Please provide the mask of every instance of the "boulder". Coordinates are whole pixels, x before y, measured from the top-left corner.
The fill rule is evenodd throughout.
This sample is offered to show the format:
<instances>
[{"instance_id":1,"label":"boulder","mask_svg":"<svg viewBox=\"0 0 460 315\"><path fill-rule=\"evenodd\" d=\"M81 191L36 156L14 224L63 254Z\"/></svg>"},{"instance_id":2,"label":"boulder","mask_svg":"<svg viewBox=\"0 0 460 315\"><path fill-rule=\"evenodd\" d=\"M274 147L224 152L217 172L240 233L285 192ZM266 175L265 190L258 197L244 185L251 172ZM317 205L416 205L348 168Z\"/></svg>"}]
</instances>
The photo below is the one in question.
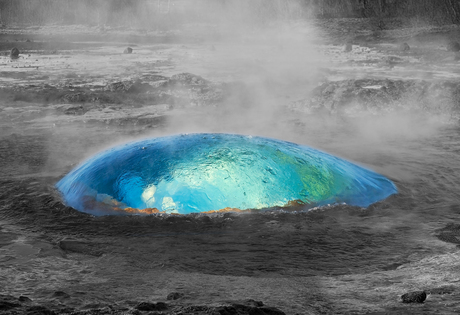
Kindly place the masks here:
<instances>
[{"instance_id":1,"label":"boulder","mask_svg":"<svg viewBox=\"0 0 460 315\"><path fill-rule=\"evenodd\" d=\"M403 42L405 43L401 43L399 47L400 50L403 51L409 51L410 49L410 47L407 43Z\"/></svg>"},{"instance_id":2,"label":"boulder","mask_svg":"<svg viewBox=\"0 0 460 315\"><path fill-rule=\"evenodd\" d=\"M169 294L168 293L167 300L176 300L181 298L185 295L184 294L177 292L173 292Z\"/></svg>"},{"instance_id":3,"label":"boulder","mask_svg":"<svg viewBox=\"0 0 460 315\"><path fill-rule=\"evenodd\" d=\"M127 47L123 52L125 54L131 54L133 50L131 47Z\"/></svg>"},{"instance_id":4,"label":"boulder","mask_svg":"<svg viewBox=\"0 0 460 315\"><path fill-rule=\"evenodd\" d=\"M413 292L409 292L402 295L401 298L403 303L423 303L426 299L427 296L425 291L415 291Z\"/></svg>"},{"instance_id":5,"label":"boulder","mask_svg":"<svg viewBox=\"0 0 460 315\"><path fill-rule=\"evenodd\" d=\"M26 309L27 313L27 315L53 315L57 314L53 311L43 306L38 305L36 306L32 306Z\"/></svg>"},{"instance_id":6,"label":"boulder","mask_svg":"<svg viewBox=\"0 0 460 315\"><path fill-rule=\"evenodd\" d=\"M345 51L343 52L351 52L352 50L352 44L350 43L346 43L343 50Z\"/></svg>"},{"instance_id":7,"label":"boulder","mask_svg":"<svg viewBox=\"0 0 460 315\"><path fill-rule=\"evenodd\" d=\"M451 41L447 43L446 47L447 51L456 52L460 51L460 44L456 41Z\"/></svg>"},{"instance_id":8,"label":"boulder","mask_svg":"<svg viewBox=\"0 0 460 315\"><path fill-rule=\"evenodd\" d=\"M11 49L10 54L10 58L15 59L19 58L19 56L20 52L18 48L15 47Z\"/></svg>"},{"instance_id":9,"label":"boulder","mask_svg":"<svg viewBox=\"0 0 460 315\"><path fill-rule=\"evenodd\" d=\"M145 302L140 302L135 308L136 310L143 311L162 311L167 309L168 307L166 303L162 302L155 303Z\"/></svg>"}]
</instances>

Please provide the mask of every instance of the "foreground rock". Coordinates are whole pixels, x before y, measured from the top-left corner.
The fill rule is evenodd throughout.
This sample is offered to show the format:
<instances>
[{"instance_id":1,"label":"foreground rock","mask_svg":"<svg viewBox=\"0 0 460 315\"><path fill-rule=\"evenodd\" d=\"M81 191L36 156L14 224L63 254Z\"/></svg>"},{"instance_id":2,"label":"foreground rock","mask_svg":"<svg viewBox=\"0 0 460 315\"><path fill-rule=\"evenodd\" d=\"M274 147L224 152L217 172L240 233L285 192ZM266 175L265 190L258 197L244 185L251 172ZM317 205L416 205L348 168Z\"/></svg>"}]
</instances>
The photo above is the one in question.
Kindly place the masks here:
<instances>
[{"instance_id":1,"label":"foreground rock","mask_svg":"<svg viewBox=\"0 0 460 315\"><path fill-rule=\"evenodd\" d=\"M140 311L163 311L167 309L168 309L168 307L166 303L161 302L155 303L145 302L141 302L134 308Z\"/></svg>"},{"instance_id":2,"label":"foreground rock","mask_svg":"<svg viewBox=\"0 0 460 315\"><path fill-rule=\"evenodd\" d=\"M46 302L46 306L32 302L29 298L21 296L20 299L10 295L0 295L0 313L12 315L23 314L57 315L60 314L87 315L116 314L141 314L141 312L151 312L148 314L161 314L165 315L172 314L194 314L198 315L211 314L228 315L232 314L245 315L284 315L285 313L277 308L266 306L260 301L256 301L251 299L240 301L227 302L220 305L191 305L185 306L177 304L173 304L169 305L163 302L158 302L154 303L148 302L143 302L139 303L133 308L121 305L105 305L102 307L95 304L90 309L86 306L80 310L65 305L65 300L61 300L55 305L49 303L56 303L51 300ZM61 296L63 292L58 290L54 295Z\"/></svg>"}]
</instances>

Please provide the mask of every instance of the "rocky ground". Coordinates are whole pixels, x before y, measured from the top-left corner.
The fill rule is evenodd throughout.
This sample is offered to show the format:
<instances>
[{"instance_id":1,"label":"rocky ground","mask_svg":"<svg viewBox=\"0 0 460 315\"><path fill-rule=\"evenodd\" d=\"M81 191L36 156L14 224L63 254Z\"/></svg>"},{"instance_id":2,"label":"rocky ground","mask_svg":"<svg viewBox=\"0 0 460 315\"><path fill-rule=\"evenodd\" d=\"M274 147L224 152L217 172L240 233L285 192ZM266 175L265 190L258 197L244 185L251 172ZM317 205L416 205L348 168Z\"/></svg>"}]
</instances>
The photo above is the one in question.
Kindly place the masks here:
<instances>
[{"instance_id":1,"label":"rocky ground","mask_svg":"<svg viewBox=\"0 0 460 315\"><path fill-rule=\"evenodd\" d=\"M341 137L333 125L352 119L369 119L369 115L425 117L422 133L432 127L432 120L455 127L459 119L460 68L458 52L451 48L460 33L458 26L405 28L389 21L384 28L370 20L315 20L314 28L300 23L291 25L294 33L251 33L227 38L211 31L212 37L197 33L172 32L166 33L84 26L6 27L0 31L0 278L0 314L444 314L460 313L458 226L454 222L460 209L453 202L440 214L432 211L437 199L423 184L415 188L404 184L405 173L386 170L381 151L372 152L360 160L396 177L401 193L365 210L341 205L308 211L271 209L261 212L176 216L159 215L149 216L93 217L65 206L52 185L83 159L100 150L128 140L171 133L204 131L252 133L303 142L305 132L319 136L308 140L324 149L340 147ZM402 303L401 294L424 290L428 297L424 303ZM343 150L342 154L352 159L358 154ZM14 46L20 50L19 56L9 56ZM400 209L418 209L412 214ZM325 127L309 130L309 125ZM371 143L356 143L360 148Z\"/></svg>"}]
</instances>

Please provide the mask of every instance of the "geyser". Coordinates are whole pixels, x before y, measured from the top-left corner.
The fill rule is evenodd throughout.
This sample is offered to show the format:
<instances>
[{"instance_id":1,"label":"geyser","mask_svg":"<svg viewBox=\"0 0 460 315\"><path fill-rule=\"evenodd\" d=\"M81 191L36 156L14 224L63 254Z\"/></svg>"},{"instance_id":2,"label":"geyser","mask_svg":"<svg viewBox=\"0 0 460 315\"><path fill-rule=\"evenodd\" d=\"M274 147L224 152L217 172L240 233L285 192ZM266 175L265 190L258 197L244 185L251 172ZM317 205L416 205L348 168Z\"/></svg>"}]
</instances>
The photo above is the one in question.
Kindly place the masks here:
<instances>
[{"instance_id":1,"label":"geyser","mask_svg":"<svg viewBox=\"0 0 460 315\"><path fill-rule=\"evenodd\" d=\"M184 134L144 140L115 147L88 160L73 170L58 182L56 186L64 197L66 204L81 211L97 215L114 214L163 212L184 214L198 212L256 209L302 205L307 208L330 204L342 203L365 207L398 192L395 185L388 179L376 173L329 154L301 145L268 138L228 134Z\"/></svg>"}]
</instances>

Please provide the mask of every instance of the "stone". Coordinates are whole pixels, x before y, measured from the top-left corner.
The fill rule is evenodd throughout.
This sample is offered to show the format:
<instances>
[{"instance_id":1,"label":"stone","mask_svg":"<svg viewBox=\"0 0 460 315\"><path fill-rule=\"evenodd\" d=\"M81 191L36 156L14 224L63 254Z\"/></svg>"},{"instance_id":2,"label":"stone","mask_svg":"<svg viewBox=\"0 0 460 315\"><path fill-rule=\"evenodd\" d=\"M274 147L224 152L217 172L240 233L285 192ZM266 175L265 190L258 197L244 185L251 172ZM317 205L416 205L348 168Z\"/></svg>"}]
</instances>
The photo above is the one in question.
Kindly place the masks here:
<instances>
[{"instance_id":1,"label":"stone","mask_svg":"<svg viewBox=\"0 0 460 315\"><path fill-rule=\"evenodd\" d=\"M123 52L125 54L131 54L133 50L131 47L127 47Z\"/></svg>"},{"instance_id":2,"label":"stone","mask_svg":"<svg viewBox=\"0 0 460 315\"><path fill-rule=\"evenodd\" d=\"M33 301L29 298L25 296L19 296L18 300L21 302L26 303L31 302Z\"/></svg>"},{"instance_id":3,"label":"stone","mask_svg":"<svg viewBox=\"0 0 460 315\"><path fill-rule=\"evenodd\" d=\"M429 293L434 295L435 294L441 295L448 294L452 294L455 290L456 292L456 287L452 285L446 285L442 286L434 288L427 290Z\"/></svg>"},{"instance_id":4,"label":"stone","mask_svg":"<svg viewBox=\"0 0 460 315\"><path fill-rule=\"evenodd\" d=\"M425 291L415 291L413 292L409 292L402 295L401 298L403 303L423 303L425 300L427 296Z\"/></svg>"},{"instance_id":5,"label":"stone","mask_svg":"<svg viewBox=\"0 0 460 315\"><path fill-rule=\"evenodd\" d=\"M282 311L274 307L259 307L258 310L262 311L264 314L269 315L284 315L286 314Z\"/></svg>"},{"instance_id":6,"label":"stone","mask_svg":"<svg viewBox=\"0 0 460 315\"><path fill-rule=\"evenodd\" d=\"M246 299L245 301L244 299L244 304L250 306L255 307L259 307L264 306L264 303L262 301L258 301L251 299Z\"/></svg>"},{"instance_id":7,"label":"stone","mask_svg":"<svg viewBox=\"0 0 460 315\"><path fill-rule=\"evenodd\" d=\"M125 81L121 81L109 83L104 87L104 91L116 92L137 93L144 93L149 91L152 90L152 86L147 83L143 83L139 80L129 80Z\"/></svg>"},{"instance_id":8,"label":"stone","mask_svg":"<svg viewBox=\"0 0 460 315\"><path fill-rule=\"evenodd\" d=\"M162 302L157 302L156 305L156 310L160 311L168 309L168 305L166 303Z\"/></svg>"},{"instance_id":9,"label":"stone","mask_svg":"<svg viewBox=\"0 0 460 315\"><path fill-rule=\"evenodd\" d=\"M182 298L184 294L177 292L173 292L169 294L168 293L167 300L176 300Z\"/></svg>"},{"instance_id":10,"label":"stone","mask_svg":"<svg viewBox=\"0 0 460 315\"><path fill-rule=\"evenodd\" d=\"M460 51L460 44L456 41L451 41L447 43L446 47L447 51L456 52Z\"/></svg>"},{"instance_id":11,"label":"stone","mask_svg":"<svg viewBox=\"0 0 460 315\"><path fill-rule=\"evenodd\" d=\"M215 313L221 315L247 314L250 315L285 315L285 313L278 309L274 307L252 307L247 305L239 304L234 304L227 306L221 306L214 309Z\"/></svg>"},{"instance_id":12,"label":"stone","mask_svg":"<svg viewBox=\"0 0 460 315\"><path fill-rule=\"evenodd\" d=\"M67 299L65 298L70 298L70 295L63 291L56 291L53 293L53 297L63 298Z\"/></svg>"},{"instance_id":13,"label":"stone","mask_svg":"<svg viewBox=\"0 0 460 315\"><path fill-rule=\"evenodd\" d=\"M351 52L352 50L352 44L350 43L346 43L343 50L346 52Z\"/></svg>"},{"instance_id":14,"label":"stone","mask_svg":"<svg viewBox=\"0 0 460 315\"><path fill-rule=\"evenodd\" d=\"M157 310L156 308L156 304L154 303L145 302L141 302L134 308L140 311L153 311Z\"/></svg>"},{"instance_id":15,"label":"stone","mask_svg":"<svg viewBox=\"0 0 460 315\"><path fill-rule=\"evenodd\" d=\"M400 43L399 49L402 51L408 51L410 50L410 46L406 43L405 42L401 44Z\"/></svg>"},{"instance_id":16,"label":"stone","mask_svg":"<svg viewBox=\"0 0 460 315\"><path fill-rule=\"evenodd\" d=\"M57 314L53 311L47 308L46 307L37 305L38 306L32 306L28 308L27 309L27 315L53 315Z\"/></svg>"},{"instance_id":17,"label":"stone","mask_svg":"<svg viewBox=\"0 0 460 315\"><path fill-rule=\"evenodd\" d=\"M10 58L15 59L19 58L19 56L20 52L18 48L15 47L11 49L10 54Z\"/></svg>"},{"instance_id":18,"label":"stone","mask_svg":"<svg viewBox=\"0 0 460 315\"><path fill-rule=\"evenodd\" d=\"M170 82L171 84L187 86L189 85L196 86L200 86L209 84L209 81L206 80L200 76L189 73L180 73L172 76L171 75Z\"/></svg>"},{"instance_id":19,"label":"stone","mask_svg":"<svg viewBox=\"0 0 460 315\"><path fill-rule=\"evenodd\" d=\"M141 302L134 308L140 311L159 311L166 310L168 307L166 303L162 302L155 303L145 302Z\"/></svg>"},{"instance_id":20,"label":"stone","mask_svg":"<svg viewBox=\"0 0 460 315\"><path fill-rule=\"evenodd\" d=\"M0 299L0 311L7 310L21 306L19 303L15 303L6 301L1 301Z\"/></svg>"}]
</instances>

